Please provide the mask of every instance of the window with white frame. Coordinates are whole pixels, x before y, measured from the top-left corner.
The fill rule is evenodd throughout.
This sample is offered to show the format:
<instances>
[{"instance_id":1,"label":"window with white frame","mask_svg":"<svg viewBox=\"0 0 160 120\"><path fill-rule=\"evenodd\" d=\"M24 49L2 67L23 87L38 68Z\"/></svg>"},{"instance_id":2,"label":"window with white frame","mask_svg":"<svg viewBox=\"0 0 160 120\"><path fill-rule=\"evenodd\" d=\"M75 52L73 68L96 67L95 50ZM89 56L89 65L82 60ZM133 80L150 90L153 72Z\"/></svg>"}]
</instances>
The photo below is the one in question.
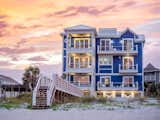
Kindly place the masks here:
<instances>
[{"instance_id":1,"label":"window with white frame","mask_svg":"<svg viewBox=\"0 0 160 120\"><path fill-rule=\"evenodd\" d=\"M100 56L99 57L99 64L102 65L112 65L112 56L106 55L102 55Z\"/></svg>"},{"instance_id":2,"label":"window with white frame","mask_svg":"<svg viewBox=\"0 0 160 120\"><path fill-rule=\"evenodd\" d=\"M92 41L88 38L78 38L80 39L76 38L74 40L74 44L75 48L89 48L90 46L90 41Z\"/></svg>"},{"instance_id":3,"label":"window with white frame","mask_svg":"<svg viewBox=\"0 0 160 120\"><path fill-rule=\"evenodd\" d=\"M104 76L100 78L100 85L103 87L109 87L110 85L110 81L111 81L109 76Z\"/></svg>"},{"instance_id":4,"label":"window with white frame","mask_svg":"<svg viewBox=\"0 0 160 120\"><path fill-rule=\"evenodd\" d=\"M133 48L133 40L131 39L124 39L124 50L132 50Z\"/></svg>"},{"instance_id":5,"label":"window with white frame","mask_svg":"<svg viewBox=\"0 0 160 120\"><path fill-rule=\"evenodd\" d=\"M123 83L124 87L133 87L133 85L134 81L133 76L124 76L123 79Z\"/></svg>"},{"instance_id":6,"label":"window with white frame","mask_svg":"<svg viewBox=\"0 0 160 120\"><path fill-rule=\"evenodd\" d=\"M105 51L110 49L110 39L101 39L100 42L100 50Z\"/></svg>"}]
</instances>

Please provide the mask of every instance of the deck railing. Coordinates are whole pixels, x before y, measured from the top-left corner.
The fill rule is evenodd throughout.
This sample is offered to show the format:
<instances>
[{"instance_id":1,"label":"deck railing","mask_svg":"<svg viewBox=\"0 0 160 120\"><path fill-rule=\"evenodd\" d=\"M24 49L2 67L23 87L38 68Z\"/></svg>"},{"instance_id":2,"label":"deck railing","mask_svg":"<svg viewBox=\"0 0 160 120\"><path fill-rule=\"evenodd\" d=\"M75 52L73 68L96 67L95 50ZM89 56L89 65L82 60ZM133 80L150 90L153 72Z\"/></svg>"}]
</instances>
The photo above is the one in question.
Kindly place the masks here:
<instances>
[{"instance_id":1,"label":"deck railing","mask_svg":"<svg viewBox=\"0 0 160 120\"><path fill-rule=\"evenodd\" d=\"M53 79L50 79L41 75L38 80L37 84L34 90L33 89L32 104L33 106L36 105L36 99L37 93L40 87L43 86L47 87L47 106L50 106L52 104L55 90L60 90L58 91L64 92L70 94L74 96L80 97L83 96L83 92L76 86L72 84L65 80L64 80L56 75L55 73L52 78Z\"/></svg>"},{"instance_id":2,"label":"deck railing","mask_svg":"<svg viewBox=\"0 0 160 120\"><path fill-rule=\"evenodd\" d=\"M130 84L126 84L122 82L112 82L108 85L103 84L99 82L98 81L98 86L97 86L99 90L103 89L110 90L127 90L138 89L138 82L137 82Z\"/></svg>"},{"instance_id":3,"label":"deck railing","mask_svg":"<svg viewBox=\"0 0 160 120\"><path fill-rule=\"evenodd\" d=\"M119 64L119 72L122 73L127 73L130 72L128 73L133 72L138 72L138 64L134 65L123 65Z\"/></svg>"},{"instance_id":4,"label":"deck railing","mask_svg":"<svg viewBox=\"0 0 160 120\"><path fill-rule=\"evenodd\" d=\"M133 47L131 47L131 48L123 45L121 46L110 45L108 46L104 46L106 47L100 46L98 46L98 53L105 53L116 52L114 53L123 52L137 52L138 50L138 46L137 45Z\"/></svg>"}]
</instances>

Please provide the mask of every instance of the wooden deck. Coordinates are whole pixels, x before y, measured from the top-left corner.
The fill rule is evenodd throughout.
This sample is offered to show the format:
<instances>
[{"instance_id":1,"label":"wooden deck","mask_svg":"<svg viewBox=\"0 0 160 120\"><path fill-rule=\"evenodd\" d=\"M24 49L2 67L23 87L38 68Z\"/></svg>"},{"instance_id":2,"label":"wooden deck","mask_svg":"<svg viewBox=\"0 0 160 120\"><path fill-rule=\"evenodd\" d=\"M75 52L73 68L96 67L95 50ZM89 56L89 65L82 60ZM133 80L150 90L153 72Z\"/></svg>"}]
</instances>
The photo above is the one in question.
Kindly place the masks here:
<instances>
[{"instance_id":1,"label":"wooden deck","mask_svg":"<svg viewBox=\"0 0 160 120\"><path fill-rule=\"evenodd\" d=\"M67 81L63 80L63 79L58 77L57 75L53 75L52 79L47 78L41 75L33 92L32 100L32 104L33 108L38 109L42 109L47 108L53 104L53 103L58 102L58 103L62 103L70 99L74 99L75 97L79 97L83 96L83 93L79 88L72 84Z\"/></svg>"}]
</instances>

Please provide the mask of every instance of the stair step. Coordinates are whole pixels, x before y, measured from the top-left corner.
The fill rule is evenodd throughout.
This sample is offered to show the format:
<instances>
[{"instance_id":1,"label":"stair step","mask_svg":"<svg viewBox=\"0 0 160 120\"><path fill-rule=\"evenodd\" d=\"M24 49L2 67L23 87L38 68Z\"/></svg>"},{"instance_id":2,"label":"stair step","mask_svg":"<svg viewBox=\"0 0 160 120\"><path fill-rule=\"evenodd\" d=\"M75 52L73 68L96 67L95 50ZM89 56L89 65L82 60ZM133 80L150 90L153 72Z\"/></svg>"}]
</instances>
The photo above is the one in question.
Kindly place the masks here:
<instances>
[{"instance_id":1,"label":"stair step","mask_svg":"<svg viewBox=\"0 0 160 120\"><path fill-rule=\"evenodd\" d=\"M47 106L32 106L32 109L48 109L50 107L46 105Z\"/></svg>"}]
</instances>

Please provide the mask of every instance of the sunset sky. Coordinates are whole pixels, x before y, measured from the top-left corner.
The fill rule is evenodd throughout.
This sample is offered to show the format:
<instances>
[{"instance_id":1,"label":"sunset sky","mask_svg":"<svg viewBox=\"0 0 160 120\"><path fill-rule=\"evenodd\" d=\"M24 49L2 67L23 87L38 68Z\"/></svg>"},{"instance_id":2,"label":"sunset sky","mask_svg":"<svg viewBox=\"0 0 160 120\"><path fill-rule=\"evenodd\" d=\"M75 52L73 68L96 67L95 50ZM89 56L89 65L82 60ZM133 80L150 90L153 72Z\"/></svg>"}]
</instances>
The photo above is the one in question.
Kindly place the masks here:
<instances>
[{"instance_id":1,"label":"sunset sky","mask_svg":"<svg viewBox=\"0 0 160 120\"><path fill-rule=\"evenodd\" d=\"M63 30L64 27L73 26L79 24L83 24L91 26L98 28L103 27L115 27L119 30L123 30L127 27L131 28L134 32L141 34L145 34L146 40L144 51L144 65L151 62L156 66L160 68L160 4L160 0L56 0L0 0L0 74L4 74L8 73L14 76L19 76L27 66L31 64L35 64L40 67L42 72L47 74L53 72L61 74L62 52L62 40L60 34Z\"/></svg>"}]
</instances>

